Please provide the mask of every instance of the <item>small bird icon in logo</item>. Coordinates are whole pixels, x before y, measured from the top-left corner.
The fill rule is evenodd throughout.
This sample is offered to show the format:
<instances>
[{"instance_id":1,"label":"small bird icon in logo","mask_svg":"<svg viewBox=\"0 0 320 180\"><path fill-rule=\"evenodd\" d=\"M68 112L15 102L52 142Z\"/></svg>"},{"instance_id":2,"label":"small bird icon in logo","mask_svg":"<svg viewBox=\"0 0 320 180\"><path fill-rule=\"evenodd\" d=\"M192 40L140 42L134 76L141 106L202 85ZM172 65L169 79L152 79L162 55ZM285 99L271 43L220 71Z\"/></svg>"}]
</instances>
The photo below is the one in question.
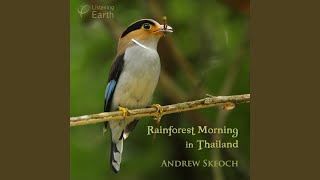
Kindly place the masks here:
<instances>
[{"instance_id":1,"label":"small bird icon in logo","mask_svg":"<svg viewBox=\"0 0 320 180\"><path fill-rule=\"evenodd\" d=\"M81 19L82 17L82 15L88 12L89 12L90 8L90 6L88 5L81 5L81 10L77 9L79 14L80 14Z\"/></svg>"}]
</instances>

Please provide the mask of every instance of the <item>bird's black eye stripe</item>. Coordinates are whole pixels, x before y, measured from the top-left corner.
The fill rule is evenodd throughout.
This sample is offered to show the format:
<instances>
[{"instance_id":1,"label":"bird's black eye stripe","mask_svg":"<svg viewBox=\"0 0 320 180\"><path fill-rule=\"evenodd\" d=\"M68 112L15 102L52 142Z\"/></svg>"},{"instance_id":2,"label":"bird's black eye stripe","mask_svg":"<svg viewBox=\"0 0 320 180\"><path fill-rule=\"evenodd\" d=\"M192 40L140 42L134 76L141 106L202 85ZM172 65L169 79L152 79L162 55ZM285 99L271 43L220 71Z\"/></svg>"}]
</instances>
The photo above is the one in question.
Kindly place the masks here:
<instances>
[{"instance_id":1,"label":"bird's black eye stripe","mask_svg":"<svg viewBox=\"0 0 320 180\"><path fill-rule=\"evenodd\" d=\"M122 34L121 37L122 38L128 34L129 33L135 30L139 29L146 23L150 25L151 27L151 25L155 25L155 23L149 20L141 20L139 21L138 21L132 24L128 27L127 28Z\"/></svg>"},{"instance_id":2,"label":"bird's black eye stripe","mask_svg":"<svg viewBox=\"0 0 320 180\"><path fill-rule=\"evenodd\" d=\"M142 27L147 30L149 30L151 27L152 26L148 23L144 23Z\"/></svg>"}]
</instances>

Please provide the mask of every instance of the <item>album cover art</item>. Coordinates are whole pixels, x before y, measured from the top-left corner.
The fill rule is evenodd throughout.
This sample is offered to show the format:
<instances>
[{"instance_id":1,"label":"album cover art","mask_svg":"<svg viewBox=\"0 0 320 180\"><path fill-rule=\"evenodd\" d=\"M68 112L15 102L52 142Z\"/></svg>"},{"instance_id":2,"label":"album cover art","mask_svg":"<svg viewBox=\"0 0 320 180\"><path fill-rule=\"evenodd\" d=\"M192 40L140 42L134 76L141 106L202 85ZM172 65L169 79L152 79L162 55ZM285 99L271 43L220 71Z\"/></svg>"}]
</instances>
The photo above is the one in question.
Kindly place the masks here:
<instances>
[{"instance_id":1,"label":"album cover art","mask_svg":"<svg viewBox=\"0 0 320 180\"><path fill-rule=\"evenodd\" d=\"M184 0L143 0L131 1L109 0L70 0L70 179L75 180L138 179L183 179L246 180L250 179L250 42L249 30L250 0L228 0L206 1Z\"/></svg>"}]
</instances>

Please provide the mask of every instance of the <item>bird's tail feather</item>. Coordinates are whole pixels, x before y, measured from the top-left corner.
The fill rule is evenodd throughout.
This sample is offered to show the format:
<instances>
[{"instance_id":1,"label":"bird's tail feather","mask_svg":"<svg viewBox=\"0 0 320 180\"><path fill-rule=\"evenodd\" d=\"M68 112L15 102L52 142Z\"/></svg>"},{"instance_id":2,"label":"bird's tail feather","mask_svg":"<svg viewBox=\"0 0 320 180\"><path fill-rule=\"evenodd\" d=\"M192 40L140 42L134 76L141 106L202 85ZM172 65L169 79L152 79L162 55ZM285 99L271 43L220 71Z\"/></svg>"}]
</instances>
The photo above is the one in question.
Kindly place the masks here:
<instances>
[{"instance_id":1,"label":"bird's tail feather","mask_svg":"<svg viewBox=\"0 0 320 180\"><path fill-rule=\"evenodd\" d=\"M124 142L123 134L120 138L116 143L111 141L111 150L110 161L110 165L112 169L115 173L118 173L120 171L120 167L122 155L123 147L123 140Z\"/></svg>"},{"instance_id":2,"label":"bird's tail feather","mask_svg":"<svg viewBox=\"0 0 320 180\"><path fill-rule=\"evenodd\" d=\"M124 132L123 133L123 137L125 141L126 137L127 139L130 133L136 126L139 121L140 120L136 119L135 120L129 123L125 128Z\"/></svg>"}]
</instances>

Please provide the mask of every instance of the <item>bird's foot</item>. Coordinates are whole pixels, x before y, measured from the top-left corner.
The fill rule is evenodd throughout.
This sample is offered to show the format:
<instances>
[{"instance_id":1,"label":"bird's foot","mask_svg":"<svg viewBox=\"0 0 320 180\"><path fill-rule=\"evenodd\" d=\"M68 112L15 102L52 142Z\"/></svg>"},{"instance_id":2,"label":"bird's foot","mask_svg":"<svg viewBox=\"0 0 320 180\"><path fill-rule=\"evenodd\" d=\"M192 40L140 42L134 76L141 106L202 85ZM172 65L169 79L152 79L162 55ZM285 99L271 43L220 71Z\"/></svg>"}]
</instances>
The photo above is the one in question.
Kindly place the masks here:
<instances>
[{"instance_id":1,"label":"bird's foot","mask_svg":"<svg viewBox=\"0 0 320 180\"><path fill-rule=\"evenodd\" d=\"M124 119L125 119L129 116L127 115L130 115L129 110L126 108L119 106L118 105L118 110L121 111L122 111Z\"/></svg>"},{"instance_id":2,"label":"bird's foot","mask_svg":"<svg viewBox=\"0 0 320 180\"><path fill-rule=\"evenodd\" d=\"M163 107L159 104L154 104L150 106L153 107L157 109L157 113L158 113L156 117L155 118L157 125L161 124L160 123L160 122L162 115L163 111Z\"/></svg>"}]
</instances>

